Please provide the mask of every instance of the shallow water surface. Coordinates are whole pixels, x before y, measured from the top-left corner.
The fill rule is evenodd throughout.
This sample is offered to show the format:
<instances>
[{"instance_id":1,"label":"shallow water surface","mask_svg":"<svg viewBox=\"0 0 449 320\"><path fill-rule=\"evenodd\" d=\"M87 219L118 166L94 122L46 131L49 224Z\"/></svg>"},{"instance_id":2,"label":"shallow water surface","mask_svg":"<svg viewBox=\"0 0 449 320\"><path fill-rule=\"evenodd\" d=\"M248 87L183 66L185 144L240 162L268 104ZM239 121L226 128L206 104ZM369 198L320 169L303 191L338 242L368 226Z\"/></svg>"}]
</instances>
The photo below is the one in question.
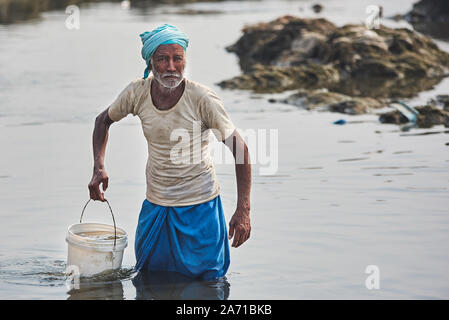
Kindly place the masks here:
<instances>
[{"instance_id":1,"label":"shallow water surface","mask_svg":"<svg viewBox=\"0 0 449 320\"><path fill-rule=\"evenodd\" d=\"M289 94L268 95L222 90L214 84L240 73L236 57L223 49L238 39L245 24L271 20L283 14L325 17L337 24L365 22L365 7L372 1L330 1L321 1L325 9L318 15L311 10L312 1L232 1L178 5L163 5L143 10L123 10L118 4L104 3L81 6L81 29L76 31L65 29L65 12L57 11L42 14L42 19L0 27L0 143L3 151L0 160L0 298L9 299L392 299L449 299L449 174L448 131L441 126L403 131L397 126L378 123L376 115L351 116L334 113L301 110L292 106L268 102L269 98L285 96ZM68 226L77 222L88 196L87 186L92 173L91 139L95 116L107 107L130 81L142 76L145 66L141 58L138 34L163 23L176 24L190 36L187 76L214 89L223 100L232 119L240 130L263 129L268 142L270 129L277 129L278 143L273 153L250 146L253 165L251 239L241 247L231 249L231 266L225 278L212 282L191 281L176 275L159 273L137 274L132 271L135 260L133 246L138 216L145 193L145 169L147 149L138 118L130 116L111 127L105 163L110 179L106 195L113 209L117 225L127 231L129 244L125 250L122 269L114 273L82 280L77 289L66 274L67 245L65 241ZM216 164L227 222L234 212L236 201L236 184L233 164ZM84 222L112 223L107 204L94 202L86 210ZM437 95L449 93L449 80L445 79L432 89L407 100L412 105L422 104ZM376 1L384 7L385 16L408 12L413 1ZM380 290L367 290L365 269L372 264L380 269ZM410 27L406 23L384 20L391 27ZM276 171L268 176L262 173L271 163ZM348 120L346 125L338 126L331 124L338 119ZM440 47L449 51L449 42L438 41ZM193 9L210 13L191 14Z\"/></svg>"}]
</instances>

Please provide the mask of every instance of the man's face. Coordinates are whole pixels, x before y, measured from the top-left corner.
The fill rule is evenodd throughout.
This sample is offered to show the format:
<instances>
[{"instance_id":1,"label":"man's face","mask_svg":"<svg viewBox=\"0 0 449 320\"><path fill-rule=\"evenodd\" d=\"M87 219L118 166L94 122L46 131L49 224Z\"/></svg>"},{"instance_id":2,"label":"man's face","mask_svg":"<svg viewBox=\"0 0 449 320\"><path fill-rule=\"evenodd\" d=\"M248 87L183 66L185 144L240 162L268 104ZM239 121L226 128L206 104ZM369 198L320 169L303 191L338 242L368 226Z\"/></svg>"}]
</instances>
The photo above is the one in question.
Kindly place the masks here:
<instances>
[{"instance_id":1,"label":"man's face","mask_svg":"<svg viewBox=\"0 0 449 320\"><path fill-rule=\"evenodd\" d=\"M155 79L164 87L173 89L179 86L183 79L184 70L186 62L185 61L185 53L183 48L177 44L166 44L158 47L152 57L150 65L152 71Z\"/></svg>"}]
</instances>

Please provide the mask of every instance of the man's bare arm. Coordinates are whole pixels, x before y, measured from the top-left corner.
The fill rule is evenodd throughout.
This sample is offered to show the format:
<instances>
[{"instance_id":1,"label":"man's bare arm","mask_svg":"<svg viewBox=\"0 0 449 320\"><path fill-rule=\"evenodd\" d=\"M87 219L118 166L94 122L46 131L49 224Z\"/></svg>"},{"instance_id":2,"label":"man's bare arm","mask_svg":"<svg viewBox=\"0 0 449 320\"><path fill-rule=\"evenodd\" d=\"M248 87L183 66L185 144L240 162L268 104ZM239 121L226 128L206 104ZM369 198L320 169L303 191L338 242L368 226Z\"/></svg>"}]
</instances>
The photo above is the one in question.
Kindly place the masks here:
<instances>
[{"instance_id":1,"label":"man's bare arm","mask_svg":"<svg viewBox=\"0 0 449 320\"><path fill-rule=\"evenodd\" d=\"M234 155L237 184L238 199L237 204L237 208L229 224L229 239L234 238L232 245L234 247L238 247L246 241L250 236L251 227L250 220L250 200L251 178L251 167L248 149L246 143L236 130L235 130L233 134L224 141L224 142Z\"/></svg>"},{"instance_id":2,"label":"man's bare arm","mask_svg":"<svg viewBox=\"0 0 449 320\"><path fill-rule=\"evenodd\" d=\"M96 200L104 201L104 193L108 186L108 176L104 167L104 159L107 141L108 141L108 133L110 125L115 122L109 118L108 108L97 116L95 122L95 127L93 133L93 148L94 162L93 175L88 187L91 199ZM101 192L99 187L101 183L102 185L103 192Z\"/></svg>"}]
</instances>

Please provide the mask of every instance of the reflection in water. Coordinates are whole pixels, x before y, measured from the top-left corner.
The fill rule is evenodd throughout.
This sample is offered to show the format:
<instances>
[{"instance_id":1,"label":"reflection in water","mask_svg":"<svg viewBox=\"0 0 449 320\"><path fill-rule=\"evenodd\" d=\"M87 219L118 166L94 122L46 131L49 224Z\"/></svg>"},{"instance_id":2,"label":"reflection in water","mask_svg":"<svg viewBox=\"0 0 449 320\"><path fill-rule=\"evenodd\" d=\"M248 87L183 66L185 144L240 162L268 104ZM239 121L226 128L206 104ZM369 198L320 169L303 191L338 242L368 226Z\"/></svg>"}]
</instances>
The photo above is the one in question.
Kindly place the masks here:
<instances>
[{"instance_id":1,"label":"reflection in water","mask_svg":"<svg viewBox=\"0 0 449 320\"><path fill-rule=\"evenodd\" d=\"M133 268L122 267L120 269L112 271L106 271L103 273L95 275L91 277L81 277L78 284L71 283L71 289L66 293L69 294L68 300L124 300L123 282L130 280L135 273Z\"/></svg>"},{"instance_id":2,"label":"reflection in water","mask_svg":"<svg viewBox=\"0 0 449 320\"><path fill-rule=\"evenodd\" d=\"M140 272L133 278L132 282L136 288L136 299L141 300L145 299L176 300L227 300L229 296L230 288L230 284L225 277L214 280L205 281L192 279L178 273L173 272L155 271L150 272Z\"/></svg>"},{"instance_id":3,"label":"reflection in water","mask_svg":"<svg viewBox=\"0 0 449 320\"><path fill-rule=\"evenodd\" d=\"M175 272L154 271L150 272L140 272L131 280L136 289L136 300L228 300L230 289L230 285L225 277L215 280L204 281L190 278ZM87 278L81 278L78 285L73 284L71 289L66 293L69 295L68 300L125 300L123 286L123 282L129 280L134 273L132 269L121 269L121 271Z\"/></svg>"},{"instance_id":4,"label":"reflection in water","mask_svg":"<svg viewBox=\"0 0 449 320\"><path fill-rule=\"evenodd\" d=\"M68 293L69 295L68 300L95 300L99 299L104 300L124 300L124 295L122 283L120 279L108 282L96 282L86 281L81 280L77 288L72 288Z\"/></svg>"},{"instance_id":5,"label":"reflection in water","mask_svg":"<svg viewBox=\"0 0 449 320\"><path fill-rule=\"evenodd\" d=\"M0 262L0 282L12 284L42 287L67 287L68 300L125 300L124 288L131 280L136 289L136 299L181 300L187 299L196 300L227 300L230 292L230 285L225 276L215 280L203 280L193 279L178 273L161 271L143 272L137 273L132 266L122 266L119 270L108 271L89 277L83 277L76 279L66 273L66 262L62 260L56 260L46 256L34 256L24 258L7 260L3 259Z\"/></svg>"}]
</instances>

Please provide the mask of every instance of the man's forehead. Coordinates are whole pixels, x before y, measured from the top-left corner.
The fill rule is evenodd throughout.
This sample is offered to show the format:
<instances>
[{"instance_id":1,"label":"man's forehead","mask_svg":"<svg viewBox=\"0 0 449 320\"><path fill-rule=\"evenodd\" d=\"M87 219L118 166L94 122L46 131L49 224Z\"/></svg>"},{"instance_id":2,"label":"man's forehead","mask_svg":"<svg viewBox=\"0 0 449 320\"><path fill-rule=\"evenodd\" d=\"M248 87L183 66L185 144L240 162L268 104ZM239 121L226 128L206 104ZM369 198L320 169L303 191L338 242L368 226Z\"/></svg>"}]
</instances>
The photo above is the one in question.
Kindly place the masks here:
<instances>
[{"instance_id":1,"label":"man's forehead","mask_svg":"<svg viewBox=\"0 0 449 320\"><path fill-rule=\"evenodd\" d=\"M176 44L167 44L163 45L160 45L156 50L154 54L155 56L160 55L176 54L177 55L184 55L184 50L180 45Z\"/></svg>"}]
</instances>

